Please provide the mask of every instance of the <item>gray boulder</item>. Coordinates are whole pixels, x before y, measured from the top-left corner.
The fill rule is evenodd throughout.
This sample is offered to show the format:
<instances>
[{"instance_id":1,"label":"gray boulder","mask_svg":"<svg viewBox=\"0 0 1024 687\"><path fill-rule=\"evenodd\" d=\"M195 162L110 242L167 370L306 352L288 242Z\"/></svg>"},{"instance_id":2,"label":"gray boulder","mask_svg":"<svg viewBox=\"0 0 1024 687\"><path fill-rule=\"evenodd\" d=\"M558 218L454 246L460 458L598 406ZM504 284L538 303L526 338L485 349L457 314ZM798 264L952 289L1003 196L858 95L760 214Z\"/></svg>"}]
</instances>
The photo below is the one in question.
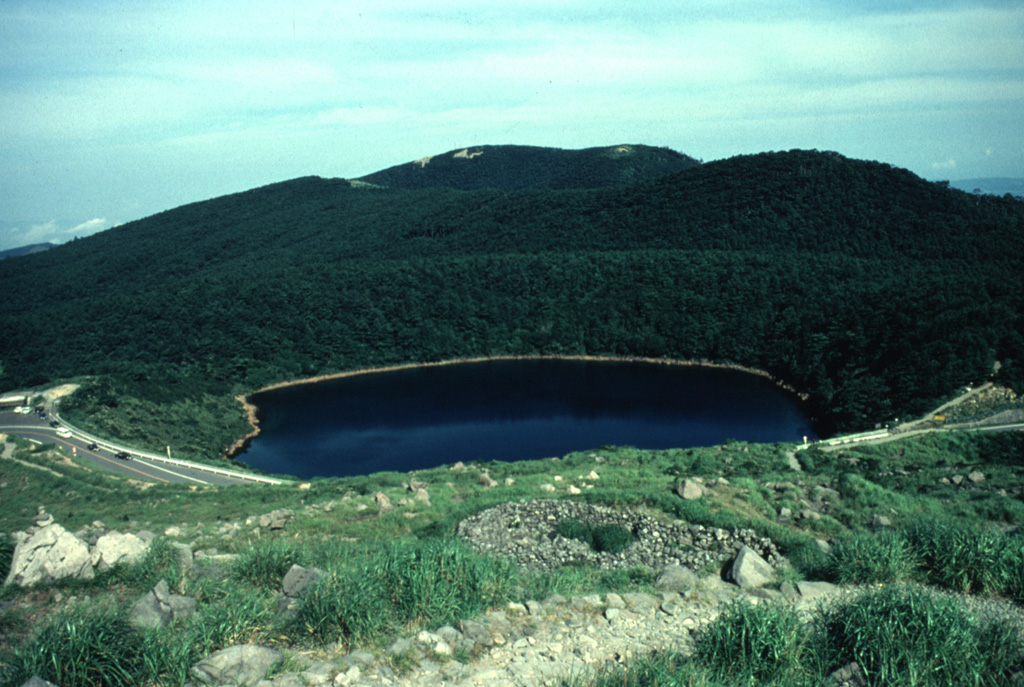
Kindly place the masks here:
<instances>
[{"instance_id":1,"label":"gray boulder","mask_svg":"<svg viewBox=\"0 0 1024 687\"><path fill-rule=\"evenodd\" d=\"M317 568L305 568L295 564L288 571L282 581L281 595L278 606L281 614L291 617L296 614L308 589L323 575L323 571Z\"/></svg>"},{"instance_id":2,"label":"gray boulder","mask_svg":"<svg viewBox=\"0 0 1024 687\"><path fill-rule=\"evenodd\" d=\"M870 527L875 531L886 529L892 527L892 523L888 517L878 514L874 514L869 523Z\"/></svg>"},{"instance_id":3,"label":"gray boulder","mask_svg":"<svg viewBox=\"0 0 1024 687\"><path fill-rule=\"evenodd\" d=\"M51 582L68 577L84 579L91 579L94 574L88 546L80 539L49 518L49 524L34 530L14 534L16 545L9 573L4 584L15 584L21 586L29 586L39 583Z\"/></svg>"},{"instance_id":4,"label":"gray boulder","mask_svg":"<svg viewBox=\"0 0 1024 687\"><path fill-rule=\"evenodd\" d=\"M730 570L729 578L742 588L746 589L759 587L772 581L776 578L776 571L758 553L749 547L744 545L736 557Z\"/></svg>"},{"instance_id":5,"label":"gray boulder","mask_svg":"<svg viewBox=\"0 0 1024 687\"><path fill-rule=\"evenodd\" d=\"M91 549L91 563L96 571L102 571L120 563L130 563L139 560L147 553L149 546L143 539L133 534L127 533L110 532L99 537L95 544Z\"/></svg>"},{"instance_id":6,"label":"gray boulder","mask_svg":"<svg viewBox=\"0 0 1024 687\"><path fill-rule=\"evenodd\" d=\"M393 506L387 496L382 492L377 492L375 495L375 501L378 509L378 513L381 515L385 514L393 510Z\"/></svg>"},{"instance_id":7,"label":"gray boulder","mask_svg":"<svg viewBox=\"0 0 1024 687\"><path fill-rule=\"evenodd\" d=\"M273 530L279 530L284 528L286 524L293 519L294 513L289 509L278 509L269 513L259 516L258 523L261 528Z\"/></svg>"},{"instance_id":8,"label":"gray boulder","mask_svg":"<svg viewBox=\"0 0 1024 687\"><path fill-rule=\"evenodd\" d=\"M315 568L305 568L296 564L291 567L282 580L282 593L290 597L299 598L303 596L308 588L323 574L322 570Z\"/></svg>"},{"instance_id":9,"label":"gray boulder","mask_svg":"<svg viewBox=\"0 0 1024 687\"><path fill-rule=\"evenodd\" d=\"M677 494L685 500L696 500L700 498L704 495L704 489L702 485L692 480L686 479L681 482L677 487Z\"/></svg>"},{"instance_id":10,"label":"gray boulder","mask_svg":"<svg viewBox=\"0 0 1024 687\"><path fill-rule=\"evenodd\" d=\"M58 687L54 684L37 676L33 676L28 680L26 682L22 683L21 687Z\"/></svg>"},{"instance_id":11,"label":"gray boulder","mask_svg":"<svg viewBox=\"0 0 1024 687\"><path fill-rule=\"evenodd\" d=\"M235 645L216 652L191 667L190 672L193 679L201 685L219 685L230 684L235 685L254 684L265 678L269 670L284 657L282 652L271 648L255 645Z\"/></svg>"},{"instance_id":12,"label":"gray boulder","mask_svg":"<svg viewBox=\"0 0 1024 687\"><path fill-rule=\"evenodd\" d=\"M696 574L688 568L678 565L666 565L655 582L655 588L666 591L683 592L696 586L697 580Z\"/></svg>"},{"instance_id":13,"label":"gray boulder","mask_svg":"<svg viewBox=\"0 0 1024 687\"><path fill-rule=\"evenodd\" d=\"M802 599L809 600L835 595L840 589L832 584L827 582L815 581L800 581L795 584Z\"/></svg>"},{"instance_id":14,"label":"gray boulder","mask_svg":"<svg viewBox=\"0 0 1024 687\"><path fill-rule=\"evenodd\" d=\"M177 555L178 560L181 566L182 570L186 572L192 568L194 563L194 556L191 548L188 544L172 541L168 543Z\"/></svg>"},{"instance_id":15,"label":"gray boulder","mask_svg":"<svg viewBox=\"0 0 1024 687\"><path fill-rule=\"evenodd\" d=\"M160 627L169 625L194 613L197 607L197 601L190 597L170 593L166 580L161 580L154 589L142 597L131 607L129 615L131 623L138 627Z\"/></svg>"}]
</instances>

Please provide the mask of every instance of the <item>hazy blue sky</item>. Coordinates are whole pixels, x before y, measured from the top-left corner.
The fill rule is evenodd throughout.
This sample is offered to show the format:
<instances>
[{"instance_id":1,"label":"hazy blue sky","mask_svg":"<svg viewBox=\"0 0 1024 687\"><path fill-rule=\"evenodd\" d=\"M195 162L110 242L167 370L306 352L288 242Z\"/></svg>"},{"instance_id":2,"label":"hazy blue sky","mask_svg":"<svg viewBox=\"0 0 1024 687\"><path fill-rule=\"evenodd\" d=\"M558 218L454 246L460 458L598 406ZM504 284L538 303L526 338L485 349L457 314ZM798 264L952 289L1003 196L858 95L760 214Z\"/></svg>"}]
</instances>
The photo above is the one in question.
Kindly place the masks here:
<instances>
[{"instance_id":1,"label":"hazy blue sky","mask_svg":"<svg viewBox=\"0 0 1024 687\"><path fill-rule=\"evenodd\" d=\"M576 148L629 142L666 146L706 161L768 150L814 148L893 163L932 180L1024 175L1024 2L1010 1L866 1L835 3L806 0L648 2L529 0L492 6L479 0L287 1L270 2L82 0L0 0L0 249L46 240L64 241L180 205L303 175L351 177L462 146L508 143Z\"/></svg>"}]
</instances>

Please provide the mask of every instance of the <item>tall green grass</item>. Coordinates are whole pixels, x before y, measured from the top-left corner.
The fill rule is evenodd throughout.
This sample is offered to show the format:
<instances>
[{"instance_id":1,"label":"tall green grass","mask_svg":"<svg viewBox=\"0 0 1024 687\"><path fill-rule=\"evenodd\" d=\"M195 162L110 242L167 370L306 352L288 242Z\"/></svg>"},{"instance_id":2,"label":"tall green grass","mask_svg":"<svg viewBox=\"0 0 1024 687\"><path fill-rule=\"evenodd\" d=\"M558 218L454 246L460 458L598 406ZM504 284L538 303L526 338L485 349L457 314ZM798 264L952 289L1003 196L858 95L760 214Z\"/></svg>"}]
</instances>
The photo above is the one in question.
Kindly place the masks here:
<instances>
[{"instance_id":1,"label":"tall green grass","mask_svg":"<svg viewBox=\"0 0 1024 687\"><path fill-rule=\"evenodd\" d=\"M13 538L4 534L0 533L0 585L5 580L10 571L10 567L12 562L15 549L15 543Z\"/></svg>"},{"instance_id":2,"label":"tall green grass","mask_svg":"<svg viewBox=\"0 0 1024 687\"><path fill-rule=\"evenodd\" d=\"M114 607L99 608L71 607L49 621L29 643L14 652L0 673L0 685L18 685L35 675L63 687L132 687L149 682L155 677L144 659L143 635L131 625L125 615Z\"/></svg>"},{"instance_id":3,"label":"tall green grass","mask_svg":"<svg viewBox=\"0 0 1024 687\"><path fill-rule=\"evenodd\" d=\"M644 657L627 666L605 670L592 679L567 679L565 684L577 687L664 687L689 685L704 687L822 687L833 672L856 660L870 687L1010 687L1015 672L1023 668L1024 650L1016 630L1005 621L980 622L965 611L954 597L944 597L919 587L894 586L867 591L820 611L814 619L804 622L790 606L739 601L730 605L695 639L692 657L670 652Z\"/></svg>"},{"instance_id":4,"label":"tall green grass","mask_svg":"<svg viewBox=\"0 0 1024 687\"><path fill-rule=\"evenodd\" d=\"M908 527L903 534L918 560L926 581L960 592L990 595L1015 592L1015 574L1024 564L1024 541L991 528L970 527L948 521L924 521Z\"/></svg>"},{"instance_id":5,"label":"tall green grass","mask_svg":"<svg viewBox=\"0 0 1024 687\"><path fill-rule=\"evenodd\" d=\"M829 668L837 668L856 660L872 686L931 687L960 687L1009 684L1010 675L1022 658L1021 648L1013 630L1002 622L982 624L966 613L954 598L940 596L920 588L895 586L863 593L853 600L829 610L822 615L817 628L820 656Z\"/></svg>"},{"instance_id":6,"label":"tall green grass","mask_svg":"<svg viewBox=\"0 0 1024 687\"><path fill-rule=\"evenodd\" d=\"M765 684L799 677L804 670L801 664L806 637L796 612L791 606L775 604L754 605L747 601L740 600L729 605L697 640L697 652L702 662L716 679L733 684Z\"/></svg>"},{"instance_id":7,"label":"tall green grass","mask_svg":"<svg viewBox=\"0 0 1024 687\"><path fill-rule=\"evenodd\" d=\"M236 579L262 589L279 589L284 577L292 565L299 563L303 558L300 545L292 540L276 538L263 540L243 550L233 566L232 573Z\"/></svg>"},{"instance_id":8,"label":"tall green grass","mask_svg":"<svg viewBox=\"0 0 1024 687\"><path fill-rule=\"evenodd\" d=\"M882 531L874 534L860 533L835 539L829 554L824 558L799 554L793 558L807 574L820 573L839 583L923 582L947 588L957 592L988 595L1003 595L1019 600L1024 598L1024 539L987 526L950 519L929 519L919 521L898 529Z\"/></svg>"},{"instance_id":9,"label":"tall green grass","mask_svg":"<svg viewBox=\"0 0 1024 687\"><path fill-rule=\"evenodd\" d=\"M510 563L477 554L461 541L449 539L378 543L371 546L354 547L345 565L333 568L310 590L289 629L289 636L298 641L360 643L420 624L440 625L453 623L511 599L514 593L517 575Z\"/></svg>"},{"instance_id":10,"label":"tall green grass","mask_svg":"<svg viewBox=\"0 0 1024 687\"><path fill-rule=\"evenodd\" d=\"M830 553L828 567L829 573L835 582L846 584L853 583L885 583L906 580L918 570L918 561L904 535L895 531L885 530L874 534L862 533L838 539L833 542Z\"/></svg>"}]
</instances>

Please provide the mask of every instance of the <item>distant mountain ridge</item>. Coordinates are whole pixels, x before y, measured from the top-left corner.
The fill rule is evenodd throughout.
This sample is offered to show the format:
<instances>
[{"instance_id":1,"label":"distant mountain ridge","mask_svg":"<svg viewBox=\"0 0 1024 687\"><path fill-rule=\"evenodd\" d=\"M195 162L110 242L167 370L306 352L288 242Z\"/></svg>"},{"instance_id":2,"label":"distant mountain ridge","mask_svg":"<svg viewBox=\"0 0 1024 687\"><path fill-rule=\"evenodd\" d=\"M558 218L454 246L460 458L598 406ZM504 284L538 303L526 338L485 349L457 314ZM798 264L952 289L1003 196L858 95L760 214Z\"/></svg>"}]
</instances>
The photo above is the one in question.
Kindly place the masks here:
<instances>
[{"instance_id":1,"label":"distant mountain ridge","mask_svg":"<svg viewBox=\"0 0 1024 687\"><path fill-rule=\"evenodd\" d=\"M18 247L6 250L0 251L0 260L31 254L48 250L59 244L53 243L37 243Z\"/></svg>"},{"instance_id":2,"label":"distant mountain ridge","mask_svg":"<svg viewBox=\"0 0 1024 687\"><path fill-rule=\"evenodd\" d=\"M624 144L613 146L571 150L555 148L511 145L482 145L453 150L395 166L361 177L355 181L396 189L415 189L442 187L470 190L490 188L510 190L533 188L557 190L595 188L629 184L674 173L697 166L700 161L670 149L642 145Z\"/></svg>"},{"instance_id":3,"label":"distant mountain ridge","mask_svg":"<svg viewBox=\"0 0 1024 687\"><path fill-rule=\"evenodd\" d=\"M990 178L975 178L950 181L950 185L955 188L969 192L977 192L1001 196L1007 194L1019 197L1024 197L1024 178L1008 177L992 177Z\"/></svg>"}]
</instances>

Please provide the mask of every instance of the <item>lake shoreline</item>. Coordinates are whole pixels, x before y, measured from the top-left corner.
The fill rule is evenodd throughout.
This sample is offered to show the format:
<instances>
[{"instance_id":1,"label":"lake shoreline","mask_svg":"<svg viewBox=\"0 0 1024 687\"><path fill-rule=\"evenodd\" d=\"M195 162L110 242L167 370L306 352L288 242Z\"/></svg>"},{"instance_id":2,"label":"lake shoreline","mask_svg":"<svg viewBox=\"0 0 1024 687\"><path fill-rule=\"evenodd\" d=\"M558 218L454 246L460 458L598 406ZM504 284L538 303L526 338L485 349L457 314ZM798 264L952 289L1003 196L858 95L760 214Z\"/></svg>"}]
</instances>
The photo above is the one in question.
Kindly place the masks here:
<instances>
[{"instance_id":1,"label":"lake shoreline","mask_svg":"<svg viewBox=\"0 0 1024 687\"><path fill-rule=\"evenodd\" d=\"M233 459L245 451L249 445L260 433L257 405L253 401L253 397L258 394L279 389L364 375L461 364L523 360L554 360L595 362L646 363L670 366L695 367L732 370L765 378L780 388L795 395L806 403L810 394L800 392L790 385L763 370L730 363L717 363L712 361L667 359L621 356L556 355L498 355L429 362L409 363L353 370L275 383L236 398L242 405L252 430L239 438L224 452L226 458Z\"/></svg>"}]
</instances>

